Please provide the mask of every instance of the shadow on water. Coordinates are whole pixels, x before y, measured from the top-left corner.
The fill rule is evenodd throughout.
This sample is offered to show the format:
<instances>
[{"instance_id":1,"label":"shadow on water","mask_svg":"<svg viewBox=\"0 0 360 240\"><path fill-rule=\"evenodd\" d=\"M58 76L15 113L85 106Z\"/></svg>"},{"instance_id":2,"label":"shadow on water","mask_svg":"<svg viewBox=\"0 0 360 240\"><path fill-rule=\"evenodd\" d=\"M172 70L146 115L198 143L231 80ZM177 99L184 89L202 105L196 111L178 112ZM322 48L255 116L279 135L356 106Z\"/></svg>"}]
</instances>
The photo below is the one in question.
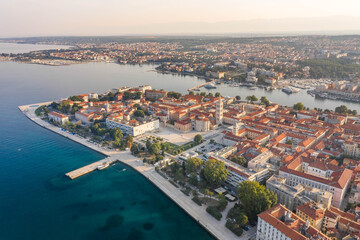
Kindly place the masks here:
<instances>
[{"instance_id":1,"label":"shadow on water","mask_svg":"<svg viewBox=\"0 0 360 240\"><path fill-rule=\"evenodd\" d=\"M123 216L114 214L116 215L110 215L106 221L105 225L99 228L99 231L108 231L114 228L120 227L123 223L124 219Z\"/></svg>"},{"instance_id":2,"label":"shadow on water","mask_svg":"<svg viewBox=\"0 0 360 240\"><path fill-rule=\"evenodd\" d=\"M46 181L45 184L46 189L52 191L60 190L64 190L69 188L74 187L74 184L79 184L79 182L70 180L70 179L63 174L59 175L58 175Z\"/></svg>"},{"instance_id":3,"label":"shadow on water","mask_svg":"<svg viewBox=\"0 0 360 240\"><path fill-rule=\"evenodd\" d=\"M152 230L154 228L154 224L149 222L143 224L143 228L148 231Z\"/></svg>"}]
</instances>

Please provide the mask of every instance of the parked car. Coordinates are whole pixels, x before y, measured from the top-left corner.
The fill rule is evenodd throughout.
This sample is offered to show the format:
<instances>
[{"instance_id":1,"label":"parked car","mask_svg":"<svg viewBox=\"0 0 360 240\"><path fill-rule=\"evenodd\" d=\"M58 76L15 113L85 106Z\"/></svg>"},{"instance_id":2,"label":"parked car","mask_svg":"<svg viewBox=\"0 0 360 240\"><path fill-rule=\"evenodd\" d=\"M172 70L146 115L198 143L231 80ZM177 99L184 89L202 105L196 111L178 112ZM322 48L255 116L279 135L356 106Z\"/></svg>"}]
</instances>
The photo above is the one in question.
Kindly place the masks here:
<instances>
[{"instance_id":1,"label":"parked car","mask_svg":"<svg viewBox=\"0 0 360 240\"><path fill-rule=\"evenodd\" d=\"M251 229L247 226L243 226L242 228L246 231L250 230Z\"/></svg>"}]
</instances>

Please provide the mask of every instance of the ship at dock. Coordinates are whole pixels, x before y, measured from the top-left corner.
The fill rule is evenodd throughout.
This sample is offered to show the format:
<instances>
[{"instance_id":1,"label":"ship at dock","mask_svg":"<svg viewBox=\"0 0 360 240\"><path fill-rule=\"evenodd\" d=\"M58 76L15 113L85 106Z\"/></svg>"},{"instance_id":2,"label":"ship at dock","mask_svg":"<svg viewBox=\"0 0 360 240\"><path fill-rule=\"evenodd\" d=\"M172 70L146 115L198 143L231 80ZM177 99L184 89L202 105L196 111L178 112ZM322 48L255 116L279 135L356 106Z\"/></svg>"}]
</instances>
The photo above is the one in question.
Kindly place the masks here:
<instances>
[{"instance_id":1,"label":"ship at dock","mask_svg":"<svg viewBox=\"0 0 360 240\"><path fill-rule=\"evenodd\" d=\"M286 87L282 88L282 91L288 94L298 93L300 90L296 88L292 87Z\"/></svg>"},{"instance_id":2,"label":"ship at dock","mask_svg":"<svg viewBox=\"0 0 360 240\"><path fill-rule=\"evenodd\" d=\"M209 89L216 89L217 88L214 84L210 83L205 85L204 84L204 88Z\"/></svg>"}]
</instances>

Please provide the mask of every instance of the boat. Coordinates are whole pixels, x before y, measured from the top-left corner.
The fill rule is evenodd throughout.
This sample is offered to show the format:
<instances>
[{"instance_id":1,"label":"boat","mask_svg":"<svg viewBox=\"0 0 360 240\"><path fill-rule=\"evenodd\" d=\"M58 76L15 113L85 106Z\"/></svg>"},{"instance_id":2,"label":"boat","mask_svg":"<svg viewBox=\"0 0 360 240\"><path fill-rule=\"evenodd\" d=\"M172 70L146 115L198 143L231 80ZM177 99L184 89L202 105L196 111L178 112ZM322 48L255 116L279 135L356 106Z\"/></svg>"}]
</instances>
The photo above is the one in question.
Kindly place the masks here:
<instances>
[{"instance_id":1,"label":"boat","mask_svg":"<svg viewBox=\"0 0 360 240\"><path fill-rule=\"evenodd\" d=\"M288 94L296 93L300 91L301 90L291 87L285 87L281 90L284 92Z\"/></svg>"},{"instance_id":2,"label":"boat","mask_svg":"<svg viewBox=\"0 0 360 240\"><path fill-rule=\"evenodd\" d=\"M105 163L101 165L97 166L97 169L101 171L102 170L108 167L110 164L106 162L107 163Z\"/></svg>"},{"instance_id":3,"label":"boat","mask_svg":"<svg viewBox=\"0 0 360 240\"><path fill-rule=\"evenodd\" d=\"M204 88L209 89L216 89L217 87L213 84L212 83L204 85Z\"/></svg>"},{"instance_id":4,"label":"boat","mask_svg":"<svg viewBox=\"0 0 360 240\"><path fill-rule=\"evenodd\" d=\"M328 96L328 99L335 100L337 100L337 97L335 96Z\"/></svg>"},{"instance_id":5,"label":"boat","mask_svg":"<svg viewBox=\"0 0 360 240\"><path fill-rule=\"evenodd\" d=\"M248 88L251 90L256 90L258 88L255 86Z\"/></svg>"}]
</instances>

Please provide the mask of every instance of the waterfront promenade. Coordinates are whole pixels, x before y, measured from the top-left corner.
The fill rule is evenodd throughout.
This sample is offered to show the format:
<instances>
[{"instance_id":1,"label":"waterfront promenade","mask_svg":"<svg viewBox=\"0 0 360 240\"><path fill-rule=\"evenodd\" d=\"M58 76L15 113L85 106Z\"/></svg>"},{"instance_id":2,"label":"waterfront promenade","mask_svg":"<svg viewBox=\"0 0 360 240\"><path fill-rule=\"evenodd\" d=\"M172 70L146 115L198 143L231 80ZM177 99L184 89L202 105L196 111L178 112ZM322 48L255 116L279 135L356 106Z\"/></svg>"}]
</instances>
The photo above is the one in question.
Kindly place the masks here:
<instances>
[{"instance_id":1,"label":"waterfront promenade","mask_svg":"<svg viewBox=\"0 0 360 240\"><path fill-rule=\"evenodd\" d=\"M249 238L245 232L241 237L238 237L224 226L224 221L218 221L205 211L204 206L200 207L196 203L192 201L190 197L184 195L181 191L171 184L171 183L156 172L154 166L150 165L145 165L141 160L134 156L128 151L119 152L115 151L109 151L108 149L102 148L89 142L85 139L62 130L59 128L43 120L35 114L36 108L41 105L49 104L52 102L41 103L21 106L19 108L28 118L37 124L52 131L101 153L108 157L115 159L133 168L145 177L192 217L215 237L218 239L247 239Z\"/></svg>"}]
</instances>

